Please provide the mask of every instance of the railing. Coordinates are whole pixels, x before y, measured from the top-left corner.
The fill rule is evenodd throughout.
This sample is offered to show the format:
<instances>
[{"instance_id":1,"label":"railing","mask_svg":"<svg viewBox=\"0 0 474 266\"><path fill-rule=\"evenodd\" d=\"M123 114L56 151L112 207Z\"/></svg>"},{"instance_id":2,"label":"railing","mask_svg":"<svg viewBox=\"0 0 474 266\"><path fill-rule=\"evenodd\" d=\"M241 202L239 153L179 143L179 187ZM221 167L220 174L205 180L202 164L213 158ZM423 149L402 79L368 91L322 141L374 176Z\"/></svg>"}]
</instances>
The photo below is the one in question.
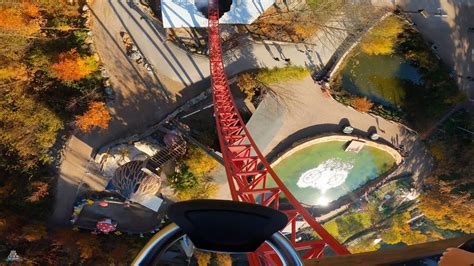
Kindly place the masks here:
<instances>
[{"instance_id":1,"label":"railing","mask_svg":"<svg viewBox=\"0 0 474 266\"><path fill-rule=\"evenodd\" d=\"M429 257L442 254L448 247L457 247L470 239L474 238L474 234L473 234L462 237L414 245L398 248L389 248L377 251L364 253L355 254L344 256L338 256L315 259L305 261L303 265L310 266L320 265L343 266L360 266L383 265L394 265L392 264L402 265L406 263L406 265L422 265L420 264L408 264L407 262L416 259Z\"/></svg>"}]
</instances>

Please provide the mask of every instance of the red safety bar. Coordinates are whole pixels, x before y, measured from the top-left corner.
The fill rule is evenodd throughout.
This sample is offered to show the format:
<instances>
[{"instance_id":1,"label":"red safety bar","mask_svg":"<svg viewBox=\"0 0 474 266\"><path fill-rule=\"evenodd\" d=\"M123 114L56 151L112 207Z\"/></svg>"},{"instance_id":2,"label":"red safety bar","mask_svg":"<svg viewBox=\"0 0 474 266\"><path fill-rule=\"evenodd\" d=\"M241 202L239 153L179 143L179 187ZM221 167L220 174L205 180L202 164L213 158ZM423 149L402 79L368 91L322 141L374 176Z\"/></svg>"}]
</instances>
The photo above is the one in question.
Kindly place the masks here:
<instances>
[{"instance_id":1,"label":"red safety bar","mask_svg":"<svg viewBox=\"0 0 474 266\"><path fill-rule=\"evenodd\" d=\"M223 62L219 26L219 13L218 0L209 0L208 14L209 22L208 28L209 34L209 56L215 119L226 172L233 200L259 204L272 207L280 210L280 197L284 196L292 209L282 211L288 215L291 231L290 241L296 250L307 250L302 257L306 259L317 258L323 256L323 250L326 245L339 255L351 253L322 227L288 190L272 169L256 145L241 118L230 90L226 76ZM296 222L299 216L319 235L320 240L296 242ZM269 262L275 262L275 254L269 253L270 248L265 246L256 251ZM260 265L258 255L254 254L248 257L253 265ZM273 180L276 186L269 186L269 180Z\"/></svg>"}]
</instances>

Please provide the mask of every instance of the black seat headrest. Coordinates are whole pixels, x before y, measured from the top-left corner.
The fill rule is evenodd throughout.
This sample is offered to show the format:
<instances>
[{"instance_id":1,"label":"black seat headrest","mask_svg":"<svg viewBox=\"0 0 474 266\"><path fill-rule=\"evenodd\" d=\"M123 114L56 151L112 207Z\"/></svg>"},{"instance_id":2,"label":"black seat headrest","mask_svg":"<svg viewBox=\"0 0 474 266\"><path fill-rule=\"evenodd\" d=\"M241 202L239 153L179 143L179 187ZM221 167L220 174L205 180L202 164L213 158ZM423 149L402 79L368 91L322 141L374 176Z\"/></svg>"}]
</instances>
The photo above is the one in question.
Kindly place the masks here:
<instances>
[{"instance_id":1,"label":"black seat headrest","mask_svg":"<svg viewBox=\"0 0 474 266\"><path fill-rule=\"evenodd\" d=\"M225 252L253 252L276 232L283 229L286 225L288 221L287 216L281 212L264 206L253 204L240 202L220 200L194 200L175 203L168 208L168 215L172 221L176 223L187 235L196 247L205 250Z\"/></svg>"}]
</instances>

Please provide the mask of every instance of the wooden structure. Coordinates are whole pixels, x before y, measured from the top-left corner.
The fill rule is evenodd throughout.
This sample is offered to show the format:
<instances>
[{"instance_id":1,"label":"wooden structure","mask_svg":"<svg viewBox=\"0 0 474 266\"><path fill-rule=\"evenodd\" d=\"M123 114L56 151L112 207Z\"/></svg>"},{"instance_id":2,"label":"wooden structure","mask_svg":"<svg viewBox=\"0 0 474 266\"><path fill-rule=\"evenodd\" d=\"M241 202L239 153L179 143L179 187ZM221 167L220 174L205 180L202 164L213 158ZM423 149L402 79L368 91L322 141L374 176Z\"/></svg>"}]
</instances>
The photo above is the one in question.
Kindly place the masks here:
<instances>
[{"instance_id":1,"label":"wooden structure","mask_svg":"<svg viewBox=\"0 0 474 266\"><path fill-rule=\"evenodd\" d=\"M135 160L127 163L121 166L116 170L112 179L112 184L117 191L124 197L135 202L142 202L147 200L157 194L161 186L161 179L158 171L161 166L168 161L173 160L183 155L186 150L186 143L182 140L180 140L161 150L151 157L144 161Z\"/></svg>"},{"instance_id":2,"label":"wooden structure","mask_svg":"<svg viewBox=\"0 0 474 266\"><path fill-rule=\"evenodd\" d=\"M310 266L330 265L333 266L360 266L383 265L390 265L414 259L428 257L439 254L442 254L448 247L457 247L468 240L474 238L474 234L473 234L462 237L414 245L398 248L390 248L371 252L347 255L339 256L327 257L316 259L306 260L303 265Z\"/></svg>"}]
</instances>

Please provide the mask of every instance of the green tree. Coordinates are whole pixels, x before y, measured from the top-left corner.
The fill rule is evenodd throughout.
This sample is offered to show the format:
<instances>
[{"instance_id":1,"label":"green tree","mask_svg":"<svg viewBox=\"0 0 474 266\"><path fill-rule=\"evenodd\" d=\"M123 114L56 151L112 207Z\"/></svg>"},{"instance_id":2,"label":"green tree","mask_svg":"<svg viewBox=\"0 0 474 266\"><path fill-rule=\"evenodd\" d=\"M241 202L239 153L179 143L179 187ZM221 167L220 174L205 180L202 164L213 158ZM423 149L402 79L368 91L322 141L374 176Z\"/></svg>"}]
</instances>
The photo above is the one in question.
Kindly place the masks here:
<instances>
[{"instance_id":1,"label":"green tree","mask_svg":"<svg viewBox=\"0 0 474 266\"><path fill-rule=\"evenodd\" d=\"M352 215L346 215L336 219L337 228L340 236L344 239L349 237L364 229L364 226L362 222L359 218L358 216Z\"/></svg>"}]
</instances>

